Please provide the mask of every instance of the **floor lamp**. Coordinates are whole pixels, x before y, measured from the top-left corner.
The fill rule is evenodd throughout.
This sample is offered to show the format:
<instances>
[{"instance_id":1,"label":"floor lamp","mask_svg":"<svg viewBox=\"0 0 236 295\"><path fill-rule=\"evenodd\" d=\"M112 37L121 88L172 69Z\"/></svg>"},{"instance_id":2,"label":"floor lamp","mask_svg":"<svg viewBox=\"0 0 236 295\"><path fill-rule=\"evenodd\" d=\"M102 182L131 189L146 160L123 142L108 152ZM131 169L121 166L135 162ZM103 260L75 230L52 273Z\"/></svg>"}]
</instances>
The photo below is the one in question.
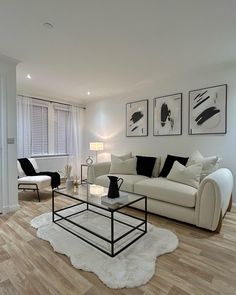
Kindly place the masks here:
<instances>
[{"instance_id":1,"label":"floor lamp","mask_svg":"<svg viewBox=\"0 0 236 295\"><path fill-rule=\"evenodd\" d=\"M97 157L98 151L102 151L104 148L103 142L90 142L90 149L91 151L95 151L96 153L96 163L97 161Z\"/></svg>"}]
</instances>

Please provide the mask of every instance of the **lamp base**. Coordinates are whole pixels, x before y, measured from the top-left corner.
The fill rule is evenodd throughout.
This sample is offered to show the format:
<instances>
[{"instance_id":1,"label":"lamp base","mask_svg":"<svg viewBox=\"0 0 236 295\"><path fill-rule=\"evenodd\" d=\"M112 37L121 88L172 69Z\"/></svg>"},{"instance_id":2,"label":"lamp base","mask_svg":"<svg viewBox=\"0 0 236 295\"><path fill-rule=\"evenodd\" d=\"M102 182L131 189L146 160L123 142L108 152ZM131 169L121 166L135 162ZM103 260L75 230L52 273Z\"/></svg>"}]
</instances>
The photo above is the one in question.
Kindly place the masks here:
<instances>
[{"instance_id":1,"label":"lamp base","mask_svg":"<svg viewBox=\"0 0 236 295\"><path fill-rule=\"evenodd\" d=\"M86 158L86 164L88 165L92 165L94 161L93 160L91 156L88 156L87 160Z\"/></svg>"}]
</instances>

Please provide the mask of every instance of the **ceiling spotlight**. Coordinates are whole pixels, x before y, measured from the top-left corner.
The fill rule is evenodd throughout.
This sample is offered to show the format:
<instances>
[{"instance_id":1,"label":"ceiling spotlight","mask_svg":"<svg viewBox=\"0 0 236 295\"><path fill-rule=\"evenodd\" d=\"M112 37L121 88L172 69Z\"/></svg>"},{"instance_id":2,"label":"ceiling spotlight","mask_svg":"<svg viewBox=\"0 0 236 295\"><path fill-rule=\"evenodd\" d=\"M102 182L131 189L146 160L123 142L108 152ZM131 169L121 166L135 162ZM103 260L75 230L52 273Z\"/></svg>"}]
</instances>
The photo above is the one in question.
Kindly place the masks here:
<instances>
[{"instance_id":1,"label":"ceiling spotlight","mask_svg":"<svg viewBox=\"0 0 236 295\"><path fill-rule=\"evenodd\" d=\"M87 93L88 96L92 94L91 93L89 90Z\"/></svg>"},{"instance_id":2,"label":"ceiling spotlight","mask_svg":"<svg viewBox=\"0 0 236 295\"><path fill-rule=\"evenodd\" d=\"M29 79L31 79L32 78L30 74L27 74L26 78Z\"/></svg>"},{"instance_id":3,"label":"ceiling spotlight","mask_svg":"<svg viewBox=\"0 0 236 295\"><path fill-rule=\"evenodd\" d=\"M43 23L43 26L47 29L53 29L54 27L51 23L47 22Z\"/></svg>"}]
</instances>

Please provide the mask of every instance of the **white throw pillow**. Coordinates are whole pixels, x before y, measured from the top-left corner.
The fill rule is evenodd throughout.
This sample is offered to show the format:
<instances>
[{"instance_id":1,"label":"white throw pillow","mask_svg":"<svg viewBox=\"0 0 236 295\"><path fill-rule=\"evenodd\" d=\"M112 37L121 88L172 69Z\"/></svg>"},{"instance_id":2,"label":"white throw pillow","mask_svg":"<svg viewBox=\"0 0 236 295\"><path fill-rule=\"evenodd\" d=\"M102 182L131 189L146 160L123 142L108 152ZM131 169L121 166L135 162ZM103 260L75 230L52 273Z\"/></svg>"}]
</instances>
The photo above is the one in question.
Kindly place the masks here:
<instances>
[{"instance_id":1,"label":"white throw pillow","mask_svg":"<svg viewBox=\"0 0 236 295\"><path fill-rule=\"evenodd\" d=\"M137 173L136 168L137 162L137 158L135 157L128 159L124 161L120 159L116 158L113 158L111 162L111 165L109 173L112 174L127 174L136 175Z\"/></svg>"},{"instance_id":2,"label":"white throw pillow","mask_svg":"<svg viewBox=\"0 0 236 295\"><path fill-rule=\"evenodd\" d=\"M156 159L152 174L152 177L158 177L158 176L160 172L161 158L162 157L156 157Z\"/></svg>"},{"instance_id":3,"label":"white throw pillow","mask_svg":"<svg viewBox=\"0 0 236 295\"><path fill-rule=\"evenodd\" d=\"M202 169L202 164L200 163L194 164L190 166L187 167L181 164L177 161L175 161L173 165L171 170L167 176L167 179L177 182L181 183L186 184L195 188L197 188L199 187L200 177Z\"/></svg>"},{"instance_id":4,"label":"white throw pillow","mask_svg":"<svg viewBox=\"0 0 236 295\"><path fill-rule=\"evenodd\" d=\"M111 154L111 161L114 159L120 159L124 161L125 160L132 158L132 152L129 152L129 153L122 155L118 156L118 155Z\"/></svg>"},{"instance_id":5,"label":"white throw pillow","mask_svg":"<svg viewBox=\"0 0 236 295\"><path fill-rule=\"evenodd\" d=\"M211 173L218 169L219 167L219 163L220 159L216 156L207 157L203 157L201 153L198 151L196 151L191 154L187 163L186 166L187 167L194 164L199 163L203 164L202 165L201 180Z\"/></svg>"}]
</instances>

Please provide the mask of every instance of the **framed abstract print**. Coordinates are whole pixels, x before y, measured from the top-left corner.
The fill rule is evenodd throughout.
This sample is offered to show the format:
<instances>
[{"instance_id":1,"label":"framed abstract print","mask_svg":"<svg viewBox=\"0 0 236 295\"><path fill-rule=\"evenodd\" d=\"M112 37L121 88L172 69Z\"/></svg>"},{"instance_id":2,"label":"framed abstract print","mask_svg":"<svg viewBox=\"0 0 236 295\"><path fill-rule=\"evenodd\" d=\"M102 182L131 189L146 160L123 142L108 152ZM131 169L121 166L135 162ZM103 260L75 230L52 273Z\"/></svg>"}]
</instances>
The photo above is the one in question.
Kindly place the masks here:
<instances>
[{"instance_id":1,"label":"framed abstract print","mask_svg":"<svg viewBox=\"0 0 236 295\"><path fill-rule=\"evenodd\" d=\"M227 85L225 84L223 85L215 86L189 91L189 135L206 134L225 134L227 130Z\"/></svg>"},{"instance_id":2,"label":"framed abstract print","mask_svg":"<svg viewBox=\"0 0 236 295\"><path fill-rule=\"evenodd\" d=\"M176 94L169 95L158 97L153 99L153 135L155 136L182 135L182 93L178 93Z\"/></svg>"},{"instance_id":3,"label":"framed abstract print","mask_svg":"<svg viewBox=\"0 0 236 295\"><path fill-rule=\"evenodd\" d=\"M148 136L148 100L139 100L141 101L131 102L126 104L126 136L129 137L144 136Z\"/></svg>"}]
</instances>

